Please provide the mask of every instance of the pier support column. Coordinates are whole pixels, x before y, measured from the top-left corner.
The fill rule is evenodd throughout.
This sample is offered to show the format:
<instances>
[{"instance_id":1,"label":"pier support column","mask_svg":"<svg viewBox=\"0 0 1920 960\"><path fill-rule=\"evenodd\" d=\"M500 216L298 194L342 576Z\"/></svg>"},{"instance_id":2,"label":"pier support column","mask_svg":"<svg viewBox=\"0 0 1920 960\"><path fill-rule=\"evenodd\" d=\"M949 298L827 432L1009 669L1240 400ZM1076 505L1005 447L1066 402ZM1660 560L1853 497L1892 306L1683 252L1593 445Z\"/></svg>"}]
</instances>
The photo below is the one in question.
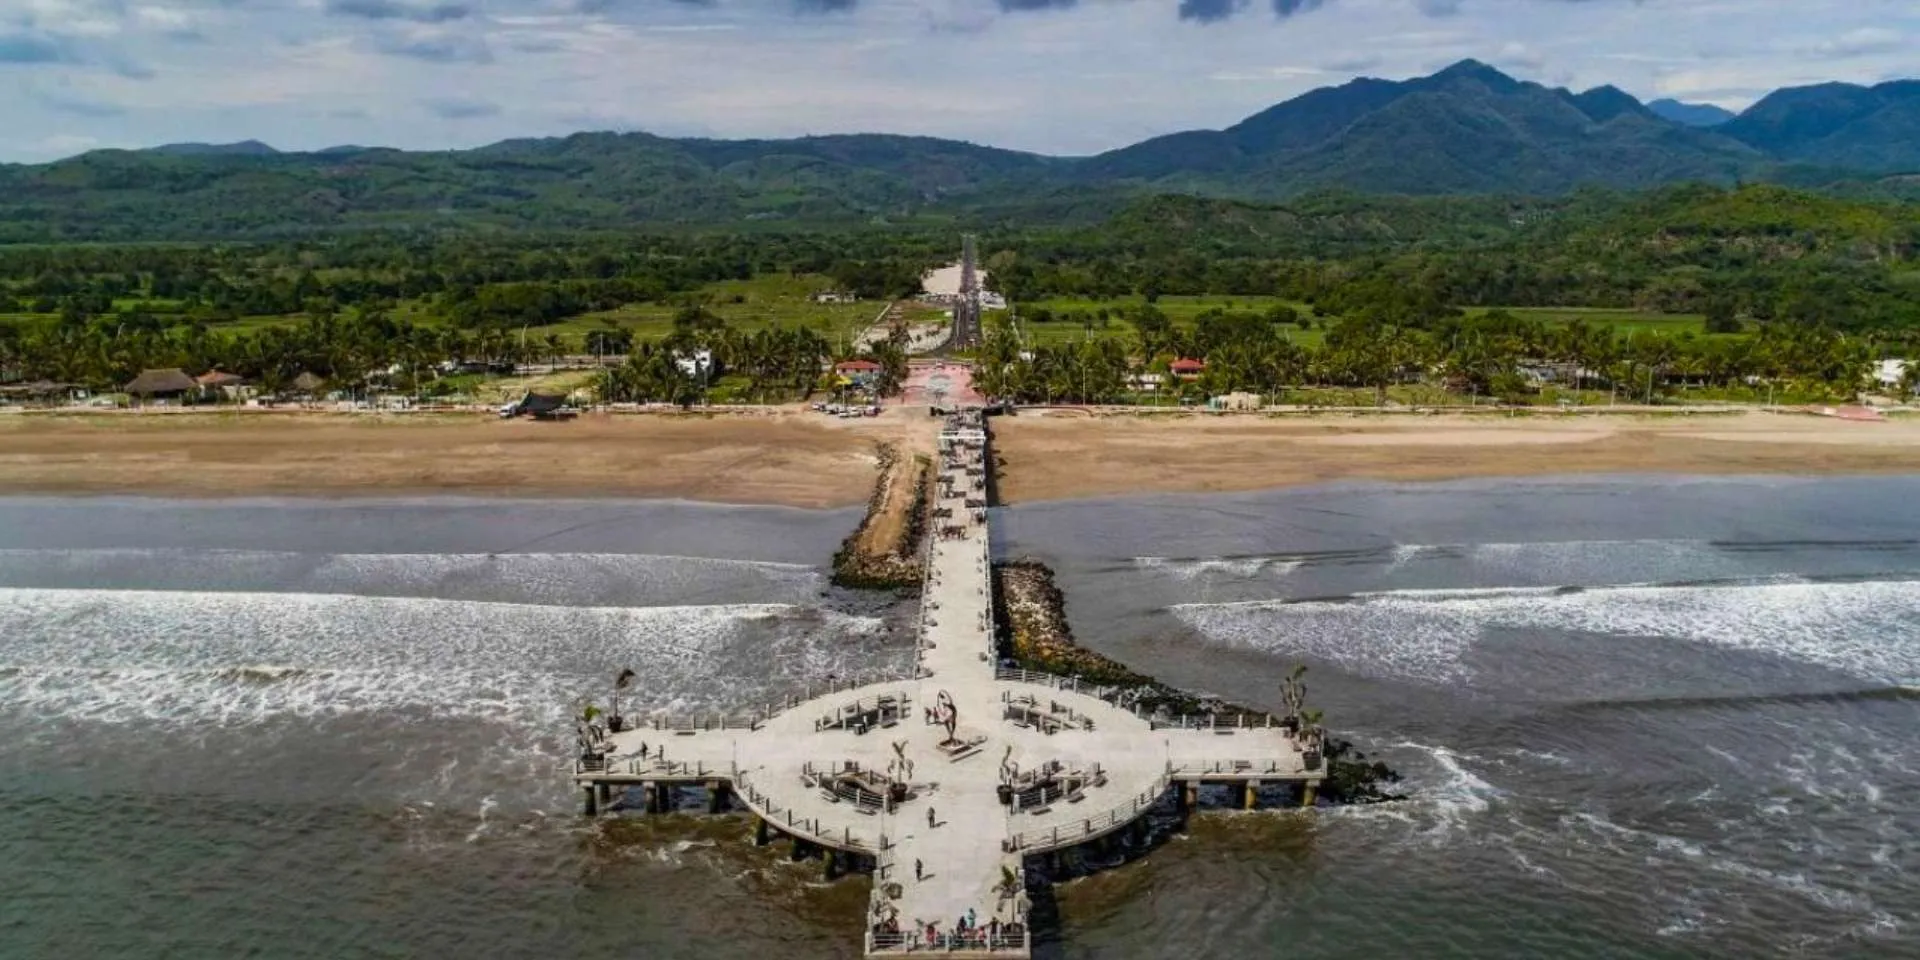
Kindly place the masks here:
<instances>
[{"instance_id":1,"label":"pier support column","mask_svg":"<svg viewBox=\"0 0 1920 960\"><path fill-rule=\"evenodd\" d=\"M1311 808L1315 806L1317 793L1317 783L1313 781L1308 781L1303 784L1301 806L1304 808Z\"/></svg>"},{"instance_id":2,"label":"pier support column","mask_svg":"<svg viewBox=\"0 0 1920 960\"><path fill-rule=\"evenodd\" d=\"M824 848L824 856L823 877L825 881L830 882L836 880L839 874L839 855L837 851L831 848Z\"/></svg>"},{"instance_id":3,"label":"pier support column","mask_svg":"<svg viewBox=\"0 0 1920 960\"><path fill-rule=\"evenodd\" d=\"M722 781L714 780L707 783L708 794L708 814L717 814L723 812L727 807L726 784Z\"/></svg>"},{"instance_id":4,"label":"pier support column","mask_svg":"<svg viewBox=\"0 0 1920 960\"><path fill-rule=\"evenodd\" d=\"M583 787L583 814L590 817L598 815L598 802L597 789L595 785L590 784Z\"/></svg>"},{"instance_id":5,"label":"pier support column","mask_svg":"<svg viewBox=\"0 0 1920 960\"><path fill-rule=\"evenodd\" d=\"M1243 809L1251 811L1257 808L1257 792L1261 784L1257 781L1247 781L1244 785Z\"/></svg>"},{"instance_id":6,"label":"pier support column","mask_svg":"<svg viewBox=\"0 0 1920 960\"><path fill-rule=\"evenodd\" d=\"M790 860L796 862L805 858L807 854L808 842L796 836L793 840L790 852Z\"/></svg>"},{"instance_id":7,"label":"pier support column","mask_svg":"<svg viewBox=\"0 0 1920 960\"><path fill-rule=\"evenodd\" d=\"M754 842L757 847L765 847L770 841L769 824L765 819L755 815L755 829Z\"/></svg>"}]
</instances>

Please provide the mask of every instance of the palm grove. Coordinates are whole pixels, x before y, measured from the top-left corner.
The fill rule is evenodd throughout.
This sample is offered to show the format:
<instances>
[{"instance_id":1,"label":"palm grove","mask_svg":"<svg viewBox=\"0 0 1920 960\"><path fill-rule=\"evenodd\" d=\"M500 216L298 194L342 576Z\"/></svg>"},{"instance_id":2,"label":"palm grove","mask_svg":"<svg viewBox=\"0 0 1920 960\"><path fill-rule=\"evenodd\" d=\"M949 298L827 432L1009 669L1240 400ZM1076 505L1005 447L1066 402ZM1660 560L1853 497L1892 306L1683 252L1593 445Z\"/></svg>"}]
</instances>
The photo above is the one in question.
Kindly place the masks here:
<instances>
[{"instance_id":1,"label":"palm grove","mask_svg":"<svg viewBox=\"0 0 1920 960\"><path fill-rule=\"evenodd\" d=\"M1179 387L1192 395L1327 386L1362 391L1378 400L1416 384L1456 394L1537 400L1544 366L1558 388L1647 400L1686 390L1844 398L1861 387L1872 360L1915 355L1920 324L1920 216L1912 205L1755 187L1732 190L1686 186L1644 194L1580 193L1559 199L1315 197L1276 207L1182 197L1149 197L1089 226L977 223L994 285L1015 302L1017 322L996 322L981 350L980 383L993 395L1027 401L1128 400L1141 374L1166 372L1173 359L1205 360L1205 371ZM223 369L276 389L309 371L340 387L443 393L446 361L510 364L583 353L627 358L599 381L602 399L693 402L725 375L745 400L787 399L822 385L825 365L853 354L849 341L792 323L729 324L714 291L726 283L771 276L803 277L874 300L910 294L922 270L951 257L957 226L947 224L783 233L499 235L353 233L263 244L32 246L0 248L0 382L39 378L111 390L144 368ZM1504 311L1521 307L1611 307L1705 316L1700 332L1673 334ZM1223 308L1175 319L1156 302L1193 293L1249 298L1259 309ZM608 312L650 303L671 312L671 325L638 338ZM1078 313L1019 308L1054 296L1114 303ZM870 348L895 383L905 368L897 340ZM1031 338L1048 324L1066 336Z\"/></svg>"}]
</instances>

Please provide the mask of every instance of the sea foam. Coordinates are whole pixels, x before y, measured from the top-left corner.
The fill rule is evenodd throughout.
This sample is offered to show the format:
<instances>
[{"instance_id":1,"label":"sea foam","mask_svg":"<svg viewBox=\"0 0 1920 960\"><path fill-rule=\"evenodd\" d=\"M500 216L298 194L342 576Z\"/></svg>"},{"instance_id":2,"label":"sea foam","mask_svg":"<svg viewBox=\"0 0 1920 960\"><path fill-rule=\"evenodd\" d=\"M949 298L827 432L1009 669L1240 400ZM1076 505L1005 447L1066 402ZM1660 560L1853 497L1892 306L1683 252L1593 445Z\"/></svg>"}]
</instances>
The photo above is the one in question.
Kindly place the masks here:
<instances>
[{"instance_id":1,"label":"sea foam","mask_svg":"<svg viewBox=\"0 0 1920 960\"><path fill-rule=\"evenodd\" d=\"M416 708L442 715L550 723L622 665L641 672L631 696L635 706L691 709L727 706L762 693L780 676L803 678L905 669L906 653L880 644L884 621L785 604L654 607L572 607L397 597L314 594L0 588L0 709L109 722L249 723L278 715L312 716Z\"/></svg>"},{"instance_id":2,"label":"sea foam","mask_svg":"<svg viewBox=\"0 0 1920 960\"><path fill-rule=\"evenodd\" d=\"M1766 582L1731 585L1640 585L1566 590L1546 588L1388 591L1329 600L1177 605L1171 609L1178 618L1215 642L1317 658L1362 673L1437 683L1455 682L1472 677L1467 654L1488 628L1540 629L1635 637L1666 637L1776 656L1841 671L1870 682L1909 685L1920 682L1920 580L1850 582Z\"/></svg>"}]
</instances>

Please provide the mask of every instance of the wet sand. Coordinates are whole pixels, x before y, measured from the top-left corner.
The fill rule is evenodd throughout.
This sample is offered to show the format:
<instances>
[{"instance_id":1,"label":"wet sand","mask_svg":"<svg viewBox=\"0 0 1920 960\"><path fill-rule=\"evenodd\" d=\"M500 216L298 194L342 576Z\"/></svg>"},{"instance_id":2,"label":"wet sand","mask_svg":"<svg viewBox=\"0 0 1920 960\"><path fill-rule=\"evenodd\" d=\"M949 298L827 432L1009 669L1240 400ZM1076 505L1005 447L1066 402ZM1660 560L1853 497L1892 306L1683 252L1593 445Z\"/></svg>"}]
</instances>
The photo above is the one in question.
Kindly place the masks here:
<instances>
[{"instance_id":1,"label":"wet sand","mask_svg":"<svg viewBox=\"0 0 1920 960\"><path fill-rule=\"evenodd\" d=\"M1920 418L1867 424L1805 415L1755 413L1687 416L1345 416L1285 417L1182 415L1024 415L994 421L995 450L1001 459L1000 492L1007 503L1146 493L1240 491L1351 479L1396 481L1593 473L1786 474L1920 473Z\"/></svg>"}]
</instances>

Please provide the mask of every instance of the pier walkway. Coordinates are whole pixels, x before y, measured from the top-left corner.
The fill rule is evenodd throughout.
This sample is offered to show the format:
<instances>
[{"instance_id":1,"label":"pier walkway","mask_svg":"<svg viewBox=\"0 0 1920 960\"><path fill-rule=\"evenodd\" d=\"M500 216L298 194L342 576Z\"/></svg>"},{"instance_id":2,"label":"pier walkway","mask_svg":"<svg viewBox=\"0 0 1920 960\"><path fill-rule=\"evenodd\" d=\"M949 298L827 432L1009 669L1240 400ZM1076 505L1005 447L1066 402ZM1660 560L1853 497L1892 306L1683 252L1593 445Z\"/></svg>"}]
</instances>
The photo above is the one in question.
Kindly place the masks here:
<instances>
[{"instance_id":1,"label":"pier walkway","mask_svg":"<svg viewBox=\"0 0 1920 960\"><path fill-rule=\"evenodd\" d=\"M986 496L987 437L979 410L956 413L945 426L927 537L926 574L913 678L826 691L801 700L713 718L646 718L583 752L575 773L593 813L617 790L639 785L654 810L666 786L705 786L718 804L728 789L759 819L758 839L777 832L822 849L830 877L853 855L872 860L875 876L865 935L868 956L934 950L950 956L1028 956L1031 948L1023 867L1027 857L1067 849L1134 826L1172 788L1188 807L1198 783L1240 784L1248 806L1261 783L1298 782L1309 800L1325 772L1315 745L1276 724L1146 716L1120 705L1119 691L1090 689L1072 680L1011 669L997 662Z\"/></svg>"}]
</instances>

